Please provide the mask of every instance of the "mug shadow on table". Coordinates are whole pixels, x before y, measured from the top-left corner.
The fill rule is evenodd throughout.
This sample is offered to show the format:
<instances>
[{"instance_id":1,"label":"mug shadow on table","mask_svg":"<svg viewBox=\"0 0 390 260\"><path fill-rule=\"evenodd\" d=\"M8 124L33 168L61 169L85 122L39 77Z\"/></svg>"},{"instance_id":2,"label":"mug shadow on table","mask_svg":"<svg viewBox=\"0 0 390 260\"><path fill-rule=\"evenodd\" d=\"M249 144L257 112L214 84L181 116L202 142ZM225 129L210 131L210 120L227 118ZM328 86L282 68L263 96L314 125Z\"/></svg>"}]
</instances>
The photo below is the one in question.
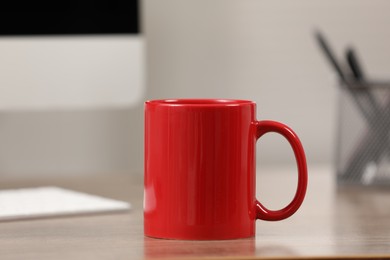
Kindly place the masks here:
<instances>
[{"instance_id":1,"label":"mug shadow on table","mask_svg":"<svg viewBox=\"0 0 390 260\"><path fill-rule=\"evenodd\" d=\"M293 250L284 246L276 245L256 245L256 239L254 238L231 240L203 241L168 240L145 237L144 240L144 256L147 258L168 258L173 257L177 258L184 257L220 257L227 256L231 257L238 256L242 257L265 256L290 255L291 256L298 255Z\"/></svg>"}]
</instances>

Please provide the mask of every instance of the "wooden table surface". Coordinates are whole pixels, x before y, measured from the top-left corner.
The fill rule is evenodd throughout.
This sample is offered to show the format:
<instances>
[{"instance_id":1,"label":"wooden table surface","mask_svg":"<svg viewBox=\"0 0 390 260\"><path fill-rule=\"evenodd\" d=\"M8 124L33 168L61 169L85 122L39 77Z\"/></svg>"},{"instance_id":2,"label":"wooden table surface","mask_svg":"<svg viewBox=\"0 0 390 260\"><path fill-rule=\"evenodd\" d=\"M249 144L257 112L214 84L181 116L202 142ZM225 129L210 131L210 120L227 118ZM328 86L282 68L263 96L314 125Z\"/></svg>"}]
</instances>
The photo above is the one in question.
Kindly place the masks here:
<instances>
[{"instance_id":1,"label":"wooden table surface","mask_svg":"<svg viewBox=\"0 0 390 260\"><path fill-rule=\"evenodd\" d=\"M54 185L131 202L134 208L131 212L16 221L0 222L0 259L129 259L182 258L227 259L279 258L321 258L390 257L390 187L378 189L366 188L336 188L330 167L309 167L310 176L307 197L301 209L289 219L278 222L257 221L257 233L256 238L224 241L184 241L155 239L144 237L143 232L142 198L143 194L142 175L116 175L37 179L33 180L1 180L0 189ZM257 196L264 204L272 208L277 208L289 202L296 185L295 169L287 167L272 167L259 170L257 178Z\"/></svg>"}]
</instances>

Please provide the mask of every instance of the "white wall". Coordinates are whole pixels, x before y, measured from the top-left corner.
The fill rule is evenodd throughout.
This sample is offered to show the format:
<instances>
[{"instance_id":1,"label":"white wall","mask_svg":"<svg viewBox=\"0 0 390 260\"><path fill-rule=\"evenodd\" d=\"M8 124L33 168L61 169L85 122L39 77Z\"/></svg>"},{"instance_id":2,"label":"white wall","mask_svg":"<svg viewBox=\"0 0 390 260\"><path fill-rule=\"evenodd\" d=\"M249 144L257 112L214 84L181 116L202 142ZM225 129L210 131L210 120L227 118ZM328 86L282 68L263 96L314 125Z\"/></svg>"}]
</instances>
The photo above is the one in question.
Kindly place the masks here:
<instances>
[{"instance_id":1,"label":"white wall","mask_svg":"<svg viewBox=\"0 0 390 260\"><path fill-rule=\"evenodd\" d=\"M142 148L143 144L142 137L142 109L138 107L133 108L111 109L86 109L42 111L30 111L0 112L0 181L3 177L10 178L19 178L41 176L60 176L122 173L142 173L142 163L143 157Z\"/></svg>"},{"instance_id":2,"label":"white wall","mask_svg":"<svg viewBox=\"0 0 390 260\"><path fill-rule=\"evenodd\" d=\"M317 47L313 34L314 28L320 28L326 34L340 57L348 44L353 44L357 49L369 75L375 77L390 78L390 30L390 2L374 0L334 0L328 1L310 0L163 0L144 0L144 27L147 39L148 93L150 98L175 97L215 97L252 99L258 103L258 118L279 120L291 126L300 136L306 150L309 163L328 163L332 161L335 138L336 122L337 80ZM294 163L292 153L287 143L275 135L265 136L258 146L260 161L266 164L283 164Z\"/></svg>"},{"instance_id":3,"label":"white wall","mask_svg":"<svg viewBox=\"0 0 390 260\"><path fill-rule=\"evenodd\" d=\"M309 164L332 162L335 137L337 92L335 77L317 47L312 34L314 28L322 28L340 56L348 44L353 43L357 48L368 74L373 77L390 78L390 14L390 1L381 0L219 0L142 0L142 28L146 41L147 87L142 98L202 97L242 98L255 100L258 104L258 118L279 120L291 126L300 136L307 153ZM88 108L84 109L29 111L0 111L0 176L23 176L30 175L135 172L142 173L143 163L143 105L141 99L136 105L117 109ZM260 161L264 164L293 164L292 153L287 143L278 136L268 135L258 144ZM90 73L91 82L109 82L113 84L126 84L118 77L108 78L102 73ZM123 68L123 56L103 63L111 70ZM18 78L18 82L33 86L38 83ZM102 57L110 57L110 50L103 50ZM4 55L0 62L13 62ZM87 46L92 48L95 43L89 42ZM122 50L126 53L127 47L121 45ZM40 52L46 51L43 45Z\"/></svg>"}]
</instances>

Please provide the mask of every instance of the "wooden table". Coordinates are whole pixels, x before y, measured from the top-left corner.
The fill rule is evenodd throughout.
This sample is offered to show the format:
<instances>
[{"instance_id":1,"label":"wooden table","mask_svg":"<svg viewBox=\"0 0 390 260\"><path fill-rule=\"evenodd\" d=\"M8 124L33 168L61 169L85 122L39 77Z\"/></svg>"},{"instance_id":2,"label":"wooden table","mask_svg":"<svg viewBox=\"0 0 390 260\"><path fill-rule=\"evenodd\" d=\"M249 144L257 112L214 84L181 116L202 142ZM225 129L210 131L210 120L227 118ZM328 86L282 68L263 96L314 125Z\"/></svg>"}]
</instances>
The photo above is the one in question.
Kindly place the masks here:
<instances>
[{"instance_id":1,"label":"wooden table","mask_svg":"<svg viewBox=\"0 0 390 260\"><path fill-rule=\"evenodd\" d=\"M265 258L319 258L390 257L390 189L352 188L336 188L330 167L309 167L310 175L307 197L301 209L291 218L278 222L257 221L257 238L225 241L183 241L152 239L143 236L142 198L143 194L142 175L116 175L45 179L41 180L1 180L0 189L47 185L54 185L131 202L134 209L127 213L104 214L5 222L0 222L0 259L142 259L167 258L242 259ZM258 197L264 204L272 208L280 207L289 201L294 191L296 183L294 168L284 167L260 168L257 179Z\"/></svg>"}]
</instances>

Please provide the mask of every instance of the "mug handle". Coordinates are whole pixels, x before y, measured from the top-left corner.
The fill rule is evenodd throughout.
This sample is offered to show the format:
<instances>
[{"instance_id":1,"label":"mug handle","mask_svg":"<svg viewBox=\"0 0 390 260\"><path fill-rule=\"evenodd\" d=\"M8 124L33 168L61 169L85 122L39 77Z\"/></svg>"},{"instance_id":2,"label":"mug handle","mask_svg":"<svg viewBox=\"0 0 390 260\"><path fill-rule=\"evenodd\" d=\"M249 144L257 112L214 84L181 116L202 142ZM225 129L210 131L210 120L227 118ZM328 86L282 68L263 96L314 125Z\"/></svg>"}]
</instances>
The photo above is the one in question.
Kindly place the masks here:
<instances>
[{"instance_id":1,"label":"mug handle","mask_svg":"<svg viewBox=\"0 0 390 260\"><path fill-rule=\"evenodd\" d=\"M305 196L307 187L308 176L307 175L307 168L306 159L303 147L297 135L292 129L285 125L281 123L274 121L265 120L263 121L259 121L253 122L255 129L255 134L257 141L260 137L269 132L275 132L282 135L287 139L291 146L293 150L295 157L297 165L298 175L298 182L296 192L294 197L290 203L285 207L279 210L269 210L264 206L256 199L256 218L269 221L276 221L288 218L296 212L301 205Z\"/></svg>"}]
</instances>

